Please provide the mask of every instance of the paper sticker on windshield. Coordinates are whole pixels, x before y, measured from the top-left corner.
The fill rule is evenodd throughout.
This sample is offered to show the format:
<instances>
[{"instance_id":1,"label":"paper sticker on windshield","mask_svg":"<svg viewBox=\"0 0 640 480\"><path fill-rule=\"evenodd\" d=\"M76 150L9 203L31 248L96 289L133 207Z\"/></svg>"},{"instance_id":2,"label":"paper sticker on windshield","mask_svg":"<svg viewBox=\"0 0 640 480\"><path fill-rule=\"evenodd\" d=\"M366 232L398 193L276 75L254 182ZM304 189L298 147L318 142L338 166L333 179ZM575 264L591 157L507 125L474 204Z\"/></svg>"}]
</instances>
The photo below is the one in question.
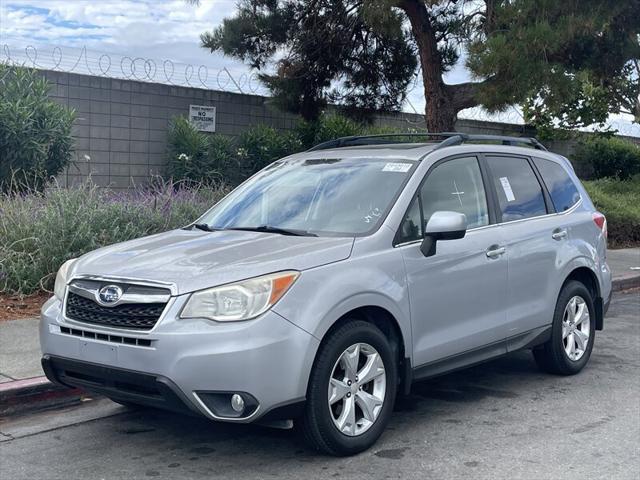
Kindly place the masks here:
<instances>
[{"instance_id":1,"label":"paper sticker on windshield","mask_svg":"<svg viewBox=\"0 0 640 480\"><path fill-rule=\"evenodd\" d=\"M507 201L510 202L515 201L515 197L511 186L509 181L507 177L500 177L500 181L506 197Z\"/></svg>"},{"instance_id":2,"label":"paper sticker on windshield","mask_svg":"<svg viewBox=\"0 0 640 480\"><path fill-rule=\"evenodd\" d=\"M396 172L405 173L409 171L412 165L408 163L386 163L382 170L382 171L387 172Z\"/></svg>"}]
</instances>

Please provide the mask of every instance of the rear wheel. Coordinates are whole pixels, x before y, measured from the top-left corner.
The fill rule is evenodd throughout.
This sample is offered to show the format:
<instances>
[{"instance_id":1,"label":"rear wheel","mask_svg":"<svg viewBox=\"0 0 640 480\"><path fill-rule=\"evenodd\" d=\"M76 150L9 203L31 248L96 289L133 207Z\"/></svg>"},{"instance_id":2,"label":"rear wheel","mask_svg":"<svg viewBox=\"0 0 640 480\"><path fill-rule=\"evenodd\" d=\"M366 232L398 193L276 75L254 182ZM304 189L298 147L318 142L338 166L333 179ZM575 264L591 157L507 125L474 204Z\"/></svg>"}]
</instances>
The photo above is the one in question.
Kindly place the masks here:
<instances>
[{"instance_id":1,"label":"rear wheel","mask_svg":"<svg viewBox=\"0 0 640 480\"><path fill-rule=\"evenodd\" d=\"M321 346L310 377L306 406L302 422L302 431L308 443L315 449L334 455L351 455L369 448L381 435L389 421L396 395L397 375L397 364L389 341L379 329L370 323L356 320L347 323L331 334Z\"/></svg>"},{"instance_id":2,"label":"rear wheel","mask_svg":"<svg viewBox=\"0 0 640 480\"><path fill-rule=\"evenodd\" d=\"M563 375L572 375L581 371L589 360L594 343L595 329L594 303L591 292L581 283L577 281L569 281L563 288L559 296L555 310L551 336L550 340L533 351L535 359L540 368L551 373Z\"/></svg>"}]
</instances>

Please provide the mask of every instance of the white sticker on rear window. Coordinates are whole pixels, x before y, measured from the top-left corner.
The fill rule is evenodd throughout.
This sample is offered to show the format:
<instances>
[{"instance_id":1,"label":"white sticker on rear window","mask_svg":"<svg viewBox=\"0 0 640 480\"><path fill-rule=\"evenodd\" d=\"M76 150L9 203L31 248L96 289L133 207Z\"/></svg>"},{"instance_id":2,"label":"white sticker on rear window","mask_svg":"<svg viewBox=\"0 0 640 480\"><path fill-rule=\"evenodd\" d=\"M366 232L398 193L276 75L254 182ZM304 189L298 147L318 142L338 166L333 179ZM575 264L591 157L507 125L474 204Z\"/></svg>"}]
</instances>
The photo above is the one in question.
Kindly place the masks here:
<instances>
[{"instance_id":1,"label":"white sticker on rear window","mask_svg":"<svg viewBox=\"0 0 640 480\"><path fill-rule=\"evenodd\" d=\"M407 163L386 163L382 170L382 171L389 172L396 172L405 173L409 171L411 167L411 164Z\"/></svg>"},{"instance_id":2,"label":"white sticker on rear window","mask_svg":"<svg viewBox=\"0 0 640 480\"><path fill-rule=\"evenodd\" d=\"M500 177L500 181L506 197L507 201L510 202L515 201L515 197L511 186L509 181L507 177Z\"/></svg>"}]
</instances>

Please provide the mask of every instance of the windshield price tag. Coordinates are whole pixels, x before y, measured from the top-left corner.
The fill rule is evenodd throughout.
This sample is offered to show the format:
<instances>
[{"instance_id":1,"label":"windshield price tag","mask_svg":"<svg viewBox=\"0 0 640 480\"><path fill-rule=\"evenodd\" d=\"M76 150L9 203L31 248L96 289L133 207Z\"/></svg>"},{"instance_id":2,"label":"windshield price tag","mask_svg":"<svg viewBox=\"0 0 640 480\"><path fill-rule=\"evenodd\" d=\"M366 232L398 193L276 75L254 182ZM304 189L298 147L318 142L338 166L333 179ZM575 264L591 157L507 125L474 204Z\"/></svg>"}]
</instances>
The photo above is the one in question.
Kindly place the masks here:
<instances>
[{"instance_id":1,"label":"windshield price tag","mask_svg":"<svg viewBox=\"0 0 640 480\"><path fill-rule=\"evenodd\" d=\"M409 171L411 167L411 164L405 163L386 163L382 170L382 171L387 172L396 172L405 173Z\"/></svg>"}]
</instances>

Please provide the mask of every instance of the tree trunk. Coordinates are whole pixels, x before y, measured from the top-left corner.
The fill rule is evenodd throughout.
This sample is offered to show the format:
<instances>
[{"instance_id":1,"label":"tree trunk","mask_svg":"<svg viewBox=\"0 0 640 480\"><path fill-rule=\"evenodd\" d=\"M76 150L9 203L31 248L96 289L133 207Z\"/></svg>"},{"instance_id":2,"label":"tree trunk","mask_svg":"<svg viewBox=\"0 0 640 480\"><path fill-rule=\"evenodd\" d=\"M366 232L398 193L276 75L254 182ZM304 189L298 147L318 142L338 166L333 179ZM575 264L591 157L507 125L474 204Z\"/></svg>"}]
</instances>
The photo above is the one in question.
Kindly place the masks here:
<instances>
[{"instance_id":1,"label":"tree trunk","mask_svg":"<svg viewBox=\"0 0 640 480\"><path fill-rule=\"evenodd\" d=\"M428 89L425 86L425 98L426 102L425 109L425 120L428 132L453 132L455 129L455 124L457 117L457 112L449 95L447 89ZM423 81L427 81L425 80L423 74Z\"/></svg>"},{"instance_id":2,"label":"tree trunk","mask_svg":"<svg viewBox=\"0 0 640 480\"><path fill-rule=\"evenodd\" d=\"M425 119L428 132L437 132L450 131L454 129L457 111L453 107L449 90L443 81L442 76L443 72L441 59L437 47L437 41L428 11L423 1L419 0L403 0L398 5L405 13L409 19L418 48L423 79L424 93L426 103L425 112Z\"/></svg>"},{"instance_id":3,"label":"tree trunk","mask_svg":"<svg viewBox=\"0 0 640 480\"><path fill-rule=\"evenodd\" d=\"M442 62L437 47L436 33L424 0L401 0L397 6L405 12L411 24L413 34L418 47L423 80L425 101L425 119L428 132L442 132L454 130L458 111L478 105L477 93L479 86L483 83L466 83L454 85L446 85L443 80Z\"/></svg>"}]
</instances>

